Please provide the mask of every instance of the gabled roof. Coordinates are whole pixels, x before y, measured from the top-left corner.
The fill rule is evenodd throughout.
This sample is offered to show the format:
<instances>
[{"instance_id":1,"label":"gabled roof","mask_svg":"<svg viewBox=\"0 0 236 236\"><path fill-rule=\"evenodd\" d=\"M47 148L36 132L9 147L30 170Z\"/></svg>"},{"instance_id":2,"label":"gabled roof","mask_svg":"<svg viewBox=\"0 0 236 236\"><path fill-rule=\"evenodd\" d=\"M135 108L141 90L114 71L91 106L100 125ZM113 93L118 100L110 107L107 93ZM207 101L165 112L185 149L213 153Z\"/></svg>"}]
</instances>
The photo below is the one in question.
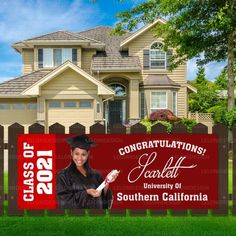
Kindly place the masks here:
<instances>
[{"instance_id":1,"label":"gabled roof","mask_svg":"<svg viewBox=\"0 0 236 236\"><path fill-rule=\"evenodd\" d=\"M70 32L66 30L61 30L59 31L50 33L36 37L24 40L25 42L28 41L46 40L78 40L93 41L91 42L102 43L99 41L95 40L91 38L84 37L72 32Z\"/></svg>"},{"instance_id":2,"label":"gabled roof","mask_svg":"<svg viewBox=\"0 0 236 236\"><path fill-rule=\"evenodd\" d=\"M80 68L69 61L68 61L53 70L39 70L23 76L7 81L4 82L0 84L0 97L26 97L30 96L34 97L39 95L40 91L40 87L68 68L72 69L93 83L98 86L98 94L101 95L114 95L114 91L110 88L87 73Z\"/></svg>"},{"instance_id":3,"label":"gabled roof","mask_svg":"<svg viewBox=\"0 0 236 236\"><path fill-rule=\"evenodd\" d=\"M29 74L4 82L0 84L0 96L6 96L17 95L21 95L21 91L22 92L29 87L41 79L49 73L52 71L50 70L40 70Z\"/></svg>"},{"instance_id":4,"label":"gabled roof","mask_svg":"<svg viewBox=\"0 0 236 236\"><path fill-rule=\"evenodd\" d=\"M138 57L124 56L120 49L120 43L125 39L132 35L132 33L128 32L121 36L117 35L112 35L114 28L105 26L100 26L95 28L85 31L78 33L78 35L93 38L104 43L105 45L105 52L103 56L97 56L93 57L92 66L92 71L102 71L106 72L111 71L122 71L137 72L141 71L141 65Z\"/></svg>"},{"instance_id":5,"label":"gabled roof","mask_svg":"<svg viewBox=\"0 0 236 236\"><path fill-rule=\"evenodd\" d=\"M63 43L63 45L71 45L71 44L75 45L79 45L83 46L84 45L87 47L104 48L105 44L95 39L90 38L78 35L77 33L70 32L65 30L63 31L59 31L50 33L36 37L17 42L12 45L13 49L14 47L17 51L21 52L22 48L33 48L34 45L55 45L59 44L59 45Z\"/></svg>"},{"instance_id":6,"label":"gabled roof","mask_svg":"<svg viewBox=\"0 0 236 236\"><path fill-rule=\"evenodd\" d=\"M134 33L127 38L122 41L120 45L121 49L123 47L136 38L140 35L142 34L154 26L158 23L160 24L164 24L167 22L163 19L159 19L161 18L158 19L153 22L149 24L144 25L144 26Z\"/></svg>"},{"instance_id":7,"label":"gabled roof","mask_svg":"<svg viewBox=\"0 0 236 236\"><path fill-rule=\"evenodd\" d=\"M127 38L133 34L129 32L127 32L121 36L117 35L111 35L111 34L114 29L114 28L106 26L100 26L89 30L77 33L77 35L85 37L92 38L101 42L105 44L105 51L107 56L112 55L120 55L120 43Z\"/></svg>"},{"instance_id":8,"label":"gabled roof","mask_svg":"<svg viewBox=\"0 0 236 236\"><path fill-rule=\"evenodd\" d=\"M59 66L55 69L30 86L28 88L21 92L21 95L32 96L36 96L40 95L40 87L47 83L58 75L60 74L69 68L73 70L84 77L86 79L96 85L97 85L98 91L98 95L114 95L114 91L106 85L100 81L99 81L71 62L70 61L66 61L66 62Z\"/></svg>"}]
</instances>

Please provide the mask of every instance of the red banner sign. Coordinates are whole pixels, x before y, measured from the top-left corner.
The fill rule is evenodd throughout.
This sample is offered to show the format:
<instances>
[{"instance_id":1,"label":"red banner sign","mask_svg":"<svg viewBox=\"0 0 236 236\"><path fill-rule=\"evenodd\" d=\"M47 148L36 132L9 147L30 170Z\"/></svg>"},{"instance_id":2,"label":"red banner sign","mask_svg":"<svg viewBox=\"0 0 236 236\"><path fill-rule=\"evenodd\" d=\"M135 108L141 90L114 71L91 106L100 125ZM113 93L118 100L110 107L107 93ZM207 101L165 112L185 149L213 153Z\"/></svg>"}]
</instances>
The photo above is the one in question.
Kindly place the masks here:
<instances>
[{"instance_id":1,"label":"red banner sign","mask_svg":"<svg viewBox=\"0 0 236 236\"><path fill-rule=\"evenodd\" d=\"M71 150L65 139L72 135L34 135L19 135L18 140L18 205L20 209L53 209L57 207L64 208L101 208L124 209L210 209L218 207L218 139L216 135L200 134L178 134L164 135L136 134L124 135L120 134L86 135L96 143L96 147L91 147L89 151L79 149ZM119 173L113 183L109 183L107 174L116 169ZM83 163L83 154L85 163L89 163L90 168ZM102 189L97 191L98 187Z\"/></svg>"}]
</instances>

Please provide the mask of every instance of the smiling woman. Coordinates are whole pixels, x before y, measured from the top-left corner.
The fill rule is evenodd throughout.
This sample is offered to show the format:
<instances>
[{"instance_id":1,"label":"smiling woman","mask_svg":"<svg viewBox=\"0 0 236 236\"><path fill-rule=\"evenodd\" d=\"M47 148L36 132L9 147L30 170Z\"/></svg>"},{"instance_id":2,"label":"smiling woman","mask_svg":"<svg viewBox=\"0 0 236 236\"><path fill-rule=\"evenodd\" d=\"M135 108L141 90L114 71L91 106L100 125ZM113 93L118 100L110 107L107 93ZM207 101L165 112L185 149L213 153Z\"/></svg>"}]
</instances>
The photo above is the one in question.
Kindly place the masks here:
<instances>
[{"instance_id":1,"label":"smiling woman","mask_svg":"<svg viewBox=\"0 0 236 236\"><path fill-rule=\"evenodd\" d=\"M91 168L89 162L90 148L96 144L85 135L81 135L68 138L67 141L70 145L71 149L71 161L70 165L57 174L57 198L59 207L65 209L78 209L91 208L96 209L111 208L113 198L111 190L109 188L109 183L114 181L117 175L113 177L113 178L110 182L106 184L105 188L101 191L96 190L98 187L104 180L101 174L97 171Z\"/></svg>"}]
</instances>

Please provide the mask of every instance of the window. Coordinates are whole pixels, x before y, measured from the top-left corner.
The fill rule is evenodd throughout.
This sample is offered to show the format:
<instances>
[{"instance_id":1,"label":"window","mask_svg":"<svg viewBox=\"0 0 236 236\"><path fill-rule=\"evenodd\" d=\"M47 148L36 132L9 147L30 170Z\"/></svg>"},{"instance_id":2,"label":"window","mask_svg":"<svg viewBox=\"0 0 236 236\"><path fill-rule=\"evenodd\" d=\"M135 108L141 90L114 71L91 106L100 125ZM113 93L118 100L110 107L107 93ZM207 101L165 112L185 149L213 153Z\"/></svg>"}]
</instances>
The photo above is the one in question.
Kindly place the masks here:
<instances>
[{"instance_id":1,"label":"window","mask_svg":"<svg viewBox=\"0 0 236 236\"><path fill-rule=\"evenodd\" d=\"M27 109L30 110L37 110L37 103L31 103L27 104Z\"/></svg>"},{"instance_id":2,"label":"window","mask_svg":"<svg viewBox=\"0 0 236 236\"><path fill-rule=\"evenodd\" d=\"M140 94L140 118L143 119L146 115L145 104L145 100L144 91L141 91Z\"/></svg>"},{"instance_id":3,"label":"window","mask_svg":"<svg viewBox=\"0 0 236 236\"><path fill-rule=\"evenodd\" d=\"M151 113L158 110L159 109L167 109L167 92L163 91L154 91L156 92L151 92Z\"/></svg>"},{"instance_id":4,"label":"window","mask_svg":"<svg viewBox=\"0 0 236 236\"><path fill-rule=\"evenodd\" d=\"M10 108L10 104L8 104L0 103L0 110L9 110Z\"/></svg>"},{"instance_id":5,"label":"window","mask_svg":"<svg viewBox=\"0 0 236 236\"><path fill-rule=\"evenodd\" d=\"M13 109L16 110L24 110L25 108L25 104L21 103L17 103L19 104L12 104Z\"/></svg>"},{"instance_id":6,"label":"window","mask_svg":"<svg viewBox=\"0 0 236 236\"><path fill-rule=\"evenodd\" d=\"M82 108L91 108L92 106L92 102L90 101L80 101L79 103L79 107Z\"/></svg>"},{"instance_id":7,"label":"window","mask_svg":"<svg viewBox=\"0 0 236 236\"><path fill-rule=\"evenodd\" d=\"M76 108L77 107L77 103L74 101L65 101L64 103L64 107L67 108Z\"/></svg>"},{"instance_id":8,"label":"window","mask_svg":"<svg viewBox=\"0 0 236 236\"><path fill-rule=\"evenodd\" d=\"M46 48L44 49L43 50L43 68L49 67L53 67L53 49L51 48Z\"/></svg>"},{"instance_id":9,"label":"window","mask_svg":"<svg viewBox=\"0 0 236 236\"><path fill-rule=\"evenodd\" d=\"M48 104L50 108L60 108L61 106L61 102L57 101L50 101Z\"/></svg>"},{"instance_id":10,"label":"window","mask_svg":"<svg viewBox=\"0 0 236 236\"><path fill-rule=\"evenodd\" d=\"M77 62L77 49L75 48L45 48L41 49L38 49L38 64L39 68L45 68L54 67L59 65L63 63L68 60L74 63L75 65Z\"/></svg>"},{"instance_id":11,"label":"window","mask_svg":"<svg viewBox=\"0 0 236 236\"><path fill-rule=\"evenodd\" d=\"M53 53L54 66L58 66L58 65L62 64L62 50L60 49L55 49L54 48Z\"/></svg>"},{"instance_id":12,"label":"window","mask_svg":"<svg viewBox=\"0 0 236 236\"><path fill-rule=\"evenodd\" d=\"M173 98L172 96L173 100L172 98L172 104L173 112L177 117L177 92L174 91L172 94Z\"/></svg>"},{"instance_id":13,"label":"window","mask_svg":"<svg viewBox=\"0 0 236 236\"><path fill-rule=\"evenodd\" d=\"M155 42L157 43L152 44L150 51L150 68L153 69L166 69L166 52L165 52L162 50L163 46L163 44L159 42Z\"/></svg>"},{"instance_id":14,"label":"window","mask_svg":"<svg viewBox=\"0 0 236 236\"><path fill-rule=\"evenodd\" d=\"M115 94L115 96L126 96L126 90L124 86L119 84L110 84L109 87L110 87L114 90Z\"/></svg>"}]
</instances>

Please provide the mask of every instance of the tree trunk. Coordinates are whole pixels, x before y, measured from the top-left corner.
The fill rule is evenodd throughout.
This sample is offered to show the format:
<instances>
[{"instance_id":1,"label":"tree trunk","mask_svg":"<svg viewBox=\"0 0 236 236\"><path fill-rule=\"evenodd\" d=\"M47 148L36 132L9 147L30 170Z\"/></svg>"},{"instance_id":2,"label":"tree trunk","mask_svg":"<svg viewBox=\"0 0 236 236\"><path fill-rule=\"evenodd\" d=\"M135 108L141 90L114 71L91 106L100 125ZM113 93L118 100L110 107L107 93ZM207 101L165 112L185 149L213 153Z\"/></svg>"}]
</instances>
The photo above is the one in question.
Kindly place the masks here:
<instances>
[{"instance_id":1,"label":"tree trunk","mask_svg":"<svg viewBox=\"0 0 236 236\"><path fill-rule=\"evenodd\" d=\"M227 67L228 85L228 111L231 111L234 107L235 103L234 92L234 50L233 52L234 46L234 34L232 33L231 32L228 36L228 63ZM233 135L233 131L229 129L228 131L229 149L230 150L232 150Z\"/></svg>"},{"instance_id":2,"label":"tree trunk","mask_svg":"<svg viewBox=\"0 0 236 236\"><path fill-rule=\"evenodd\" d=\"M231 32L228 37L228 63L227 67L228 85L228 111L229 111L233 109L235 104L234 91L234 49L234 36L233 32Z\"/></svg>"},{"instance_id":3,"label":"tree trunk","mask_svg":"<svg viewBox=\"0 0 236 236\"><path fill-rule=\"evenodd\" d=\"M234 91L234 30L236 30L231 28L230 27L229 32L227 39L227 47L228 45L227 51L227 55L228 63L227 67L228 83L228 111L229 111L233 109L235 104ZM229 0L229 5L228 12L229 16L233 16L234 4L234 0Z\"/></svg>"}]
</instances>

